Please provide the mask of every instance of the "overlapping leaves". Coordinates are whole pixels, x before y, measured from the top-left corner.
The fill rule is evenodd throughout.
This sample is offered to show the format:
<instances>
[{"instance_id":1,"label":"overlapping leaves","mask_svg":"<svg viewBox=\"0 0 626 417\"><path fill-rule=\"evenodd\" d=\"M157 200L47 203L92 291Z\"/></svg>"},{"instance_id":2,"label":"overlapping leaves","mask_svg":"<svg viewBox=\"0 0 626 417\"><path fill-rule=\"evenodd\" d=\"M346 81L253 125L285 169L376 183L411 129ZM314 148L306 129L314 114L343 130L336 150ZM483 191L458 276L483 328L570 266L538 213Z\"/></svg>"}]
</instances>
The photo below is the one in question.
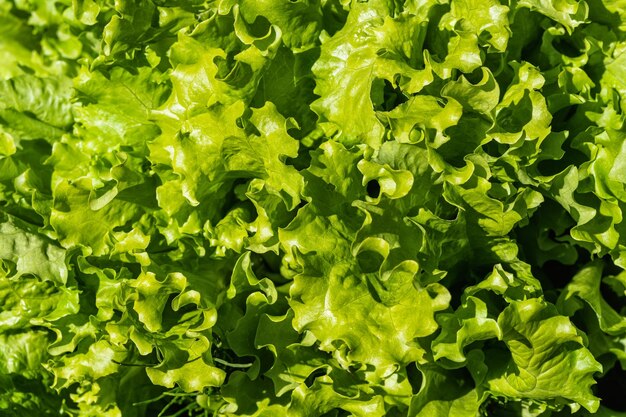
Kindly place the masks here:
<instances>
[{"instance_id":1,"label":"overlapping leaves","mask_svg":"<svg viewBox=\"0 0 626 417\"><path fill-rule=\"evenodd\" d=\"M481 0L115 1L0 1L0 374L0 414L93 416L194 415L239 416L458 416L497 415L553 416L618 415L626 406L605 389L623 378L626 367L626 279L624 103L625 6L618 0Z\"/></svg>"}]
</instances>

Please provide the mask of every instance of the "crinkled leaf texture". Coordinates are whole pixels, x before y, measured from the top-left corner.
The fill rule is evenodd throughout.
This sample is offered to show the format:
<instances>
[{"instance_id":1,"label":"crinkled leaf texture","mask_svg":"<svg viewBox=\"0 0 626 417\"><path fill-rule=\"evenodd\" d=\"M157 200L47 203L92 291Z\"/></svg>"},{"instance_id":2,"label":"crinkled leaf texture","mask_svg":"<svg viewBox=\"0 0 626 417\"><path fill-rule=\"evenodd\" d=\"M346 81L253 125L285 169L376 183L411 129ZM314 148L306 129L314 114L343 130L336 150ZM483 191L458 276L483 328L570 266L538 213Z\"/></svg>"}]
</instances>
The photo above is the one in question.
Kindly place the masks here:
<instances>
[{"instance_id":1,"label":"crinkled leaf texture","mask_svg":"<svg viewBox=\"0 0 626 417\"><path fill-rule=\"evenodd\" d=\"M624 416L626 369L626 1L615 0L0 0L0 416L142 417L146 416L357 417Z\"/></svg>"}]
</instances>

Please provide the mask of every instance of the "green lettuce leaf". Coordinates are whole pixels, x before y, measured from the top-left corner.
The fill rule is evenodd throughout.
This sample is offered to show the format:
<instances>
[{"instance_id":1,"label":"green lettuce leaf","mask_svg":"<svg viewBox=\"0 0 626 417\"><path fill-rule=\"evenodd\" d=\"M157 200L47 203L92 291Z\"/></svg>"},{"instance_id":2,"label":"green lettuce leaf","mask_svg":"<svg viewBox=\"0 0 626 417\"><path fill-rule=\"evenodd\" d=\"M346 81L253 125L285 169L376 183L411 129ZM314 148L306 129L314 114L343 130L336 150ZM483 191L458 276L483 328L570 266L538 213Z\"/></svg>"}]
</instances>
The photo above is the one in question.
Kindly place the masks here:
<instances>
[{"instance_id":1,"label":"green lettuce leaf","mask_svg":"<svg viewBox=\"0 0 626 417\"><path fill-rule=\"evenodd\" d=\"M552 400L557 403L570 404L575 410L578 403L593 413L599 408L599 399L591 393L591 385L595 384L593 374L603 369L585 346L585 340L582 333L572 325L568 318L557 314L555 307L536 299L511 303L498 317L498 323L502 330L502 339L510 350L511 359L499 365L496 357L493 365L489 366L488 387L493 394L513 398L522 396L534 400Z\"/></svg>"}]
</instances>

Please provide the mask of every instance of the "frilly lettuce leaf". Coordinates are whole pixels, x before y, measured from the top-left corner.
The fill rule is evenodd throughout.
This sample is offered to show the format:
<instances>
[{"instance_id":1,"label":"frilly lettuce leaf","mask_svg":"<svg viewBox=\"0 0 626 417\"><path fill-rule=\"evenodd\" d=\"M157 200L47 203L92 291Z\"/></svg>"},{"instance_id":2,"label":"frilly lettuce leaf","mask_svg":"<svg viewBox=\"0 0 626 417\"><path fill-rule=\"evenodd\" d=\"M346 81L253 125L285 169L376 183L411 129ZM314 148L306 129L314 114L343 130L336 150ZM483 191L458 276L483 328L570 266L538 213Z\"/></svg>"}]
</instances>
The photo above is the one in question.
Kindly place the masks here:
<instances>
[{"instance_id":1,"label":"frilly lettuce leaf","mask_svg":"<svg viewBox=\"0 0 626 417\"><path fill-rule=\"evenodd\" d=\"M462 305L452 314L439 314L437 318L441 324L442 331L432 343L433 357L436 361L441 358L445 358L458 363L463 363L466 359L464 352L464 347L476 341L495 338L500 339L502 338L501 330L496 320L489 317L487 306L481 299L469 296Z\"/></svg>"},{"instance_id":2,"label":"frilly lettuce leaf","mask_svg":"<svg viewBox=\"0 0 626 417\"><path fill-rule=\"evenodd\" d=\"M424 19L417 16L404 16L393 19L380 10L364 4L357 3L351 10L344 28L323 44L320 58L312 69L317 81L315 91L321 97L312 104L312 108L320 117L320 121L331 123L339 129L340 137L345 144L366 143L375 148L379 147L383 139L384 129L375 112L375 86L385 81L395 86L400 85L407 89L407 93L416 93L425 85L432 81L432 74L419 49L425 33ZM418 43L411 45L408 39L417 39ZM419 67L423 65L427 65L423 70ZM397 45L407 46L398 48Z\"/></svg>"},{"instance_id":3,"label":"frilly lettuce leaf","mask_svg":"<svg viewBox=\"0 0 626 417\"><path fill-rule=\"evenodd\" d=\"M438 328L433 316L436 311L446 308L450 297L445 288L436 283L423 287L412 282L417 269L409 263L399 265L386 274L379 274L359 265L356 259L351 261L350 248L344 245L342 237L351 232L346 225L331 217L327 218L315 214L312 209L304 208L288 228L281 230L281 240L291 255L293 262L300 265L302 272L296 276L290 292L291 306L294 311L294 326L298 331L309 330L321 341L321 349L337 353L342 360L348 363L352 361L375 365L383 370L395 364L402 364L421 359L424 352L422 348L412 342L413 338L428 336ZM413 320L401 319L408 314L421 318ZM382 335L388 332L395 333L395 338L386 338ZM342 287L349 291L339 291Z\"/></svg>"},{"instance_id":4,"label":"frilly lettuce leaf","mask_svg":"<svg viewBox=\"0 0 626 417\"><path fill-rule=\"evenodd\" d=\"M240 2L228 1L220 1L220 11L225 11L228 4L237 4L241 17L250 25L262 27L261 21L265 19L280 30L281 37L284 44L296 52L300 52L315 47L320 34L322 25L322 12L317 2L295 1L282 0L278 2L274 1L245 1Z\"/></svg>"},{"instance_id":5,"label":"frilly lettuce leaf","mask_svg":"<svg viewBox=\"0 0 626 417\"><path fill-rule=\"evenodd\" d=\"M69 79L60 78L39 78L35 76L26 74L0 82L0 124L17 138L24 139L46 139L50 141L60 138L67 130L73 121L70 99L71 91ZM45 97L45 102L40 101L40 97Z\"/></svg>"},{"instance_id":6,"label":"frilly lettuce leaf","mask_svg":"<svg viewBox=\"0 0 626 417\"><path fill-rule=\"evenodd\" d=\"M570 31L582 24L586 22L589 11L588 3L584 1L568 0L564 1L546 0L522 0L518 3L520 7L527 7L540 13L561 24Z\"/></svg>"},{"instance_id":7,"label":"frilly lettuce leaf","mask_svg":"<svg viewBox=\"0 0 626 417\"><path fill-rule=\"evenodd\" d=\"M55 415L125 417L199 415L234 416L526 416L545 417L622 415L623 399L608 392L623 379L626 366L626 286L625 97L626 15L622 0L189 0L56 0L0 0L0 416Z\"/></svg>"},{"instance_id":8,"label":"frilly lettuce leaf","mask_svg":"<svg viewBox=\"0 0 626 417\"><path fill-rule=\"evenodd\" d=\"M18 374L30 379L34 379L42 374L42 370L41 365L47 360L48 356L46 349L49 343L49 333L39 330L33 330L31 331L23 331L11 334L3 334L0 338L0 344L2 347L2 352L0 360L0 371L3 375Z\"/></svg>"},{"instance_id":9,"label":"frilly lettuce leaf","mask_svg":"<svg viewBox=\"0 0 626 417\"><path fill-rule=\"evenodd\" d=\"M473 383L466 373L455 371L448 371L435 367L425 367L419 370L422 377L422 386L418 394L413 396L409 410L410 415L446 417L457 416L477 416L480 404L479 394L474 389Z\"/></svg>"},{"instance_id":10,"label":"frilly lettuce leaf","mask_svg":"<svg viewBox=\"0 0 626 417\"><path fill-rule=\"evenodd\" d=\"M511 360L505 365L495 365L490 371L501 374L487 382L492 394L513 397L523 396L532 400L540 400L553 399L558 402L570 402L575 410L580 404L593 413L599 407L599 399L592 395L589 388L594 384L593 374L602 370L601 366L585 346L585 340L583 334L573 326L567 317L559 316L554 307L535 299L520 302L514 302L502 312L498 319L498 323L502 330L502 339L510 350Z\"/></svg>"},{"instance_id":11,"label":"frilly lettuce leaf","mask_svg":"<svg viewBox=\"0 0 626 417\"><path fill-rule=\"evenodd\" d=\"M159 135L159 128L150 120L151 112L162 104L165 94L169 92L167 86L160 78L160 74L152 72L149 67L142 67L138 69L138 73L134 74L123 68L116 67L108 74L83 70L74 80L75 93L79 100L80 105L74 106L73 111L79 134L83 141L88 141L93 152L102 152L115 147L115 145L140 145ZM102 141L104 137L108 138L106 142Z\"/></svg>"},{"instance_id":12,"label":"frilly lettuce leaf","mask_svg":"<svg viewBox=\"0 0 626 417\"><path fill-rule=\"evenodd\" d=\"M3 263L3 275L16 280L23 276L34 276L43 281L49 281L58 285L63 285L67 283L69 274L68 266L66 262L66 251L47 238L37 235L32 226L12 216L4 216L0 217L3 221L0 225L0 258Z\"/></svg>"},{"instance_id":13,"label":"frilly lettuce leaf","mask_svg":"<svg viewBox=\"0 0 626 417\"><path fill-rule=\"evenodd\" d=\"M562 311L569 316L573 315L575 311L583 307L582 302L586 303L596 315L601 330L610 336L623 335L626 331L626 319L605 300L600 290L603 280L602 274L603 270L603 264L596 261L583 268L574 276L560 296L558 307ZM613 278L617 288L619 288L619 279Z\"/></svg>"}]
</instances>

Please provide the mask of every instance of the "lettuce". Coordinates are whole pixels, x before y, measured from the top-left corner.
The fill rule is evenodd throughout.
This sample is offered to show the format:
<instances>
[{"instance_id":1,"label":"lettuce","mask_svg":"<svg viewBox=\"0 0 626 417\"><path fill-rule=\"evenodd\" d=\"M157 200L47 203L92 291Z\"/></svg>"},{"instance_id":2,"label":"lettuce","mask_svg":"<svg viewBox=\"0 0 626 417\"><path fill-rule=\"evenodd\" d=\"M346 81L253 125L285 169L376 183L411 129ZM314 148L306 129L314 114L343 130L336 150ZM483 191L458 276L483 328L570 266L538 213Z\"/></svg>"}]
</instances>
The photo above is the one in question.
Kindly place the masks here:
<instances>
[{"instance_id":1,"label":"lettuce","mask_svg":"<svg viewBox=\"0 0 626 417\"><path fill-rule=\"evenodd\" d=\"M626 376L626 117L626 4L610 0L116 0L0 0L0 401L0 416L243 416L328 417L623 416L626 412L624 397L616 394Z\"/></svg>"}]
</instances>

